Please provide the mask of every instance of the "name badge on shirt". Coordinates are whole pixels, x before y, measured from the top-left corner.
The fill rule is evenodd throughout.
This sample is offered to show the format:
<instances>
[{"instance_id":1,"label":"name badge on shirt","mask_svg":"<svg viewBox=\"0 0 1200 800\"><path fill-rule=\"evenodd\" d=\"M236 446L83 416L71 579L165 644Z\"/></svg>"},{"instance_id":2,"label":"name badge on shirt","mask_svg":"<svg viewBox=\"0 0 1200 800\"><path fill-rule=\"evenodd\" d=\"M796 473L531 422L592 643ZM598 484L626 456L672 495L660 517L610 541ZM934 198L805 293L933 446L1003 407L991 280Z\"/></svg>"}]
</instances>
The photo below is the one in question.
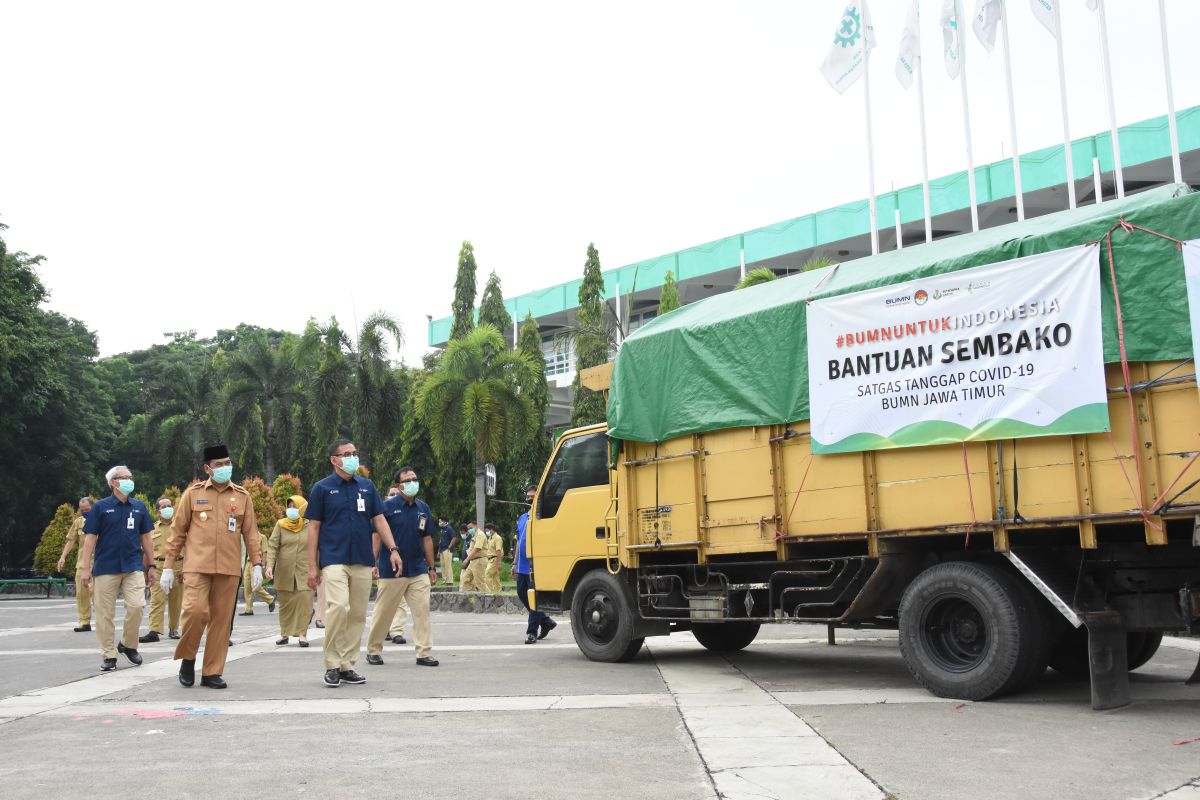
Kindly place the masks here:
<instances>
[{"instance_id":1,"label":"name badge on shirt","mask_svg":"<svg viewBox=\"0 0 1200 800\"><path fill-rule=\"evenodd\" d=\"M134 530L135 528L134 519L131 513L127 520L127 526L126 526L128 530Z\"/></svg>"},{"instance_id":2,"label":"name badge on shirt","mask_svg":"<svg viewBox=\"0 0 1200 800\"><path fill-rule=\"evenodd\" d=\"M357 510L360 512L365 512L366 510L365 499L359 494L357 501Z\"/></svg>"},{"instance_id":3,"label":"name badge on shirt","mask_svg":"<svg viewBox=\"0 0 1200 800\"><path fill-rule=\"evenodd\" d=\"M423 516L419 516L418 529L420 532L424 532L426 529L427 517Z\"/></svg>"},{"instance_id":4,"label":"name badge on shirt","mask_svg":"<svg viewBox=\"0 0 1200 800\"><path fill-rule=\"evenodd\" d=\"M227 528L229 532L236 532L237 523L236 522L236 517L231 515L228 519L227 524Z\"/></svg>"}]
</instances>

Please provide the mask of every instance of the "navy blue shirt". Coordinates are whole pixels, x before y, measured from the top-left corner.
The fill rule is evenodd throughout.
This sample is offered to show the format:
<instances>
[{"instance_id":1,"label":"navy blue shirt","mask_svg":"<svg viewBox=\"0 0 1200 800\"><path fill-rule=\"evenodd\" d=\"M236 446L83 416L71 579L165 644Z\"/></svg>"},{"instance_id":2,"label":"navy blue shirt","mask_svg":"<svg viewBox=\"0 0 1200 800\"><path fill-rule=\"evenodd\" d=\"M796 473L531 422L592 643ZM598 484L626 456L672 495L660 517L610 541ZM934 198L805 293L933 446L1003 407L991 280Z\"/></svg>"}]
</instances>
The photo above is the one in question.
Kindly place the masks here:
<instances>
[{"instance_id":1,"label":"navy blue shirt","mask_svg":"<svg viewBox=\"0 0 1200 800\"><path fill-rule=\"evenodd\" d=\"M396 496L384 502L383 511L402 561L401 577L412 578L427 574L429 569L424 550L425 537L431 537L435 524L427 504L417 498L410 504L401 496ZM389 550L382 544L376 564L381 579L398 577L392 569Z\"/></svg>"},{"instance_id":2,"label":"navy blue shirt","mask_svg":"<svg viewBox=\"0 0 1200 800\"><path fill-rule=\"evenodd\" d=\"M439 553L450 548L450 543L457 533L451 525L447 524L439 528L440 537L437 550L438 549Z\"/></svg>"},{"instance_id":3,"label":"navy blue shirt","mask_svg":"<svg viewBox=\"0 0 1200 800\"><path fill-rule=\"evenodd\" d=\"M512 570L514 574L530 575L532 570L532 560L526 556L526 542L529 516L529 512L525 512L516 520L517 532L516 551Z\"/></svg>"},{"instance_id":4,"label":"navy blue shirt","mask_svg":"<svg viewBox=\"0 0 1200 800\"><path fill-rule=\"evenodd\" d=\"M142 571L144 566L141 536L152 532L153 524L149 511L144 503L132 497L121 503L114 494L97 501L91 511L85 516L84 533L96 536L92 575L116 574Z\"/></svg>"},{"instance_id":5,"label":"navy blue shirt","mask_svg":"<svg viewBox=\"0 0 1200 800\"><path fill-rule=\"evenodd\" d=\"M468 528L461 542L461 559L465 560L469 552L471 543L474 537L472 529Z\"/></svg>"},{"instance_id":6,"label":"navy blue shirt","mask_svg":"<svg viewBox=\"0 0 1200 800\"><path fill-rule=\"evenodd\" d=\"M345 481L336 472L311 486L305 518L320 523L318 557L320 568L332 565L373 565L375 561L372 544L374 528L373 517L383 513L383 504L373 483L359 475Z\"/></svg>"}]
</instances>

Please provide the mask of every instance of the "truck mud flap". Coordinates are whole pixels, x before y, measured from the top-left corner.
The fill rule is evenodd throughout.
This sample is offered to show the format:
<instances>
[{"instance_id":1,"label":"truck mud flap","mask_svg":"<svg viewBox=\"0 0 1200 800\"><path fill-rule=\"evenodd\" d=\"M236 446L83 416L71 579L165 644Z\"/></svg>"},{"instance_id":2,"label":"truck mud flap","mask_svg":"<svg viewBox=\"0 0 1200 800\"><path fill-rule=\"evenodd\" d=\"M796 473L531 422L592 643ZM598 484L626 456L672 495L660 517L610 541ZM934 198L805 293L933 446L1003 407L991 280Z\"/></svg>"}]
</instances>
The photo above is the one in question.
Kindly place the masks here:
<instances>
[{"instance_id":1,"label":"truck mud flap","mask_svg":"<svg viewBox=\"0 0 1200 800\"><path fill-rule=\"evenodd\" d=\"M1126 631L1119 612L1110 610L1082 613L1082 619L1088 630L1088 646L1092 709L1105 710L1127 706L1131 701L1127 656Z\"/></svg>"}]
</instances>

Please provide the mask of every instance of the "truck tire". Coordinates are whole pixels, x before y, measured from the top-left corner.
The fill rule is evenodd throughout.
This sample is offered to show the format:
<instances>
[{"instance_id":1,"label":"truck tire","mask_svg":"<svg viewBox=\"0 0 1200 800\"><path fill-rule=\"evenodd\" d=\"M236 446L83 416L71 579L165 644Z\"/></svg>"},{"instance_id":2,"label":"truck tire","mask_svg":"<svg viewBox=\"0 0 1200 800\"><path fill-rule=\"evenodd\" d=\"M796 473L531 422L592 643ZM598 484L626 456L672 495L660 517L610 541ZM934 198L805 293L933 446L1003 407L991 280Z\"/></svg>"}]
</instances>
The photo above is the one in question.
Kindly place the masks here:
<instances>
[{"instance_id":1,"label":"truck tire","mask_svg":"<svg viewBox=\"0 0 1200 800\"><path fill-rule=\"evenodd\" d=\"M1075 678L1085 678L1089 675L1088 652L1088 637L1086 625L1077 629L1071 628L1064 633L1055 645L1049 663L1050 667L1061 674ZM1128 669L1132 671L1148 662L1158 650L1162 640L1162 634L1158 632L1127 632L1127 655Z\"/></svg>"},{"instance_id":2,"label":"truck tire","mask_svg":"<svg viewBox=\"0 0 1200 800\"><path fill-rule=\"evenodd\" d=\"M1039 607L1031 602L1018 577L991 563L947 562L933 566L918 575L905 591L899 610L900 650L913 677L936 696L968 700L985 700L1020 688L1046 668L1048 623Z\"/></svg>"},{"instance_id":3,"label":"truck tire","mask_svg":"<svg viewBox=\"0 0 1200 800\"><path fill-rule=\"evenodd\" d=\"M604 569L595 569L584 575L574 593L571 610L572 632L579 648L588 659L600 662L627 662L639 652L645 637L635 637L633 612L624 586L612 575Z\"/></svg>"},{"instance_id":4,"label":"truck tire","mask_svg":"<svg viewBox=\"0 0 1200 800\"><path fill-rule=\"evenodd\" d=\"M694 624L692 628L692 633L700 644L710 651L719 652L733 652L742 650L754 641L760 629L760 623L737 622L724 622L726 623Z\"/></svg>"}]
</instances>

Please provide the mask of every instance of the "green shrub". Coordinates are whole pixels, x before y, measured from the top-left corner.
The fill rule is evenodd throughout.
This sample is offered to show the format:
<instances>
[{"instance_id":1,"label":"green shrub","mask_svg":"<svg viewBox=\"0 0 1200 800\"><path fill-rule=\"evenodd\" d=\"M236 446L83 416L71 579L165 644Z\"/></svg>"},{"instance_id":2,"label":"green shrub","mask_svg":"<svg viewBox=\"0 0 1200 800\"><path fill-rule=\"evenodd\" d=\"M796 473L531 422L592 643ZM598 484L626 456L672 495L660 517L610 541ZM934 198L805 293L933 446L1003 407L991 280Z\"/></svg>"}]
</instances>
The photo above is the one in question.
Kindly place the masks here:
<instances>
[{"instance_id":1,"label":"green shrub","mask_svg":"<svg viewBox=\"0 0 1200 800\"><path fill-rule=\"evenodd\" d=\"M275 501L270 490L263 479L258 477L251 477L244 480L241 485L249 491L254 507L259 531L265 535L269 535L275 524L283 513Z\"/></svg>"},{"instance_id":2,"label":"green shrub","mask_svg":"<svg viewBox=\"0 0 1200 800\"><path fill-rule=\"evenodd\" d=\"M73 549L66 559L62 573L57 572L57 563L65 544L66 534L77 515L75 507L65 502L57 508L53 518L45 529L35 551L33 565L35 570L47 575L74 575L78 548Z\"/></svg>"},{"instance_id":3,"label":"green shrub","mask_svg":"<svg viewBox=\"0 0 1200 800\"><path fill-rule=\"evenodd\" d=\"M271 494L277 506L281 509L285 509L289 498L294 495L304 495L302 484L299 478L289 473L281 473L275 480L271 488Z\"/></svg>"}]
</instances>

